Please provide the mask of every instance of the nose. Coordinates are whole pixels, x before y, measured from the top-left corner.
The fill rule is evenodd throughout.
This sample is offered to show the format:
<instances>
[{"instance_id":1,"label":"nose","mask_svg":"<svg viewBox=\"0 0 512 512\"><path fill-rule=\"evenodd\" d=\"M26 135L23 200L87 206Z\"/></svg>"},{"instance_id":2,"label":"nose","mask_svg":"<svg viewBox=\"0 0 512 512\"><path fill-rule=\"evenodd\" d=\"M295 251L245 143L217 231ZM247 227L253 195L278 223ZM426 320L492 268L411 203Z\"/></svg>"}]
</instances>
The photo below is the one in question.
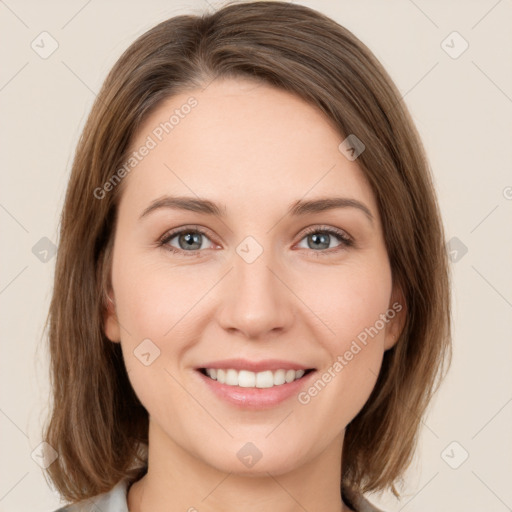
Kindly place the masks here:
<instances>
[{"instance_id":1,"label":"nose","mask_svg":"<svg viewBox=\"0 0 512 512\"><path fill-rule=\"evenodd\" d=\"M270 250L264 250L254 261L246 260L237 253L233 255L233 267L227 276L222 291L222 297L218 313L218 321L223 329L232 333L236 333L250 340L265 339L288 330L293 323L295 315L294 296L287 279L287 274L276 258L272 257Z\"/></svg>"}]
</instances>

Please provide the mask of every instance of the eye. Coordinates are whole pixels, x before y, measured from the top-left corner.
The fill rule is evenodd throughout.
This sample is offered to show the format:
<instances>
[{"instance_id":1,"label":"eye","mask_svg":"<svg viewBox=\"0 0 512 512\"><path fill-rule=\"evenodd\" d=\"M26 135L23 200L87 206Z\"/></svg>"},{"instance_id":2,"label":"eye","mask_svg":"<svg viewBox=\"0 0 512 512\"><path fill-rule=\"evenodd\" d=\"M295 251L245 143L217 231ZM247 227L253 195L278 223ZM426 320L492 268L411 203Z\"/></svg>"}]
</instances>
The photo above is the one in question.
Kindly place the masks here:
<instances>
[{"instance_id":1,"label":"eye","mask_svg":"<svg viewBox=\"0 0 512 512\"><path fill-rule=\"evenodd\" d=\"M171 252L183 254L187 256L191 256L198 255L197 251L205 248L202 243L202 238L207 238L206 232L198 228L185 228L183 229L175 230L165 234L163 238L159 241L158 245ZM177 239L178 248L169 244L173 239Z\"/></svg>"},{"instance_id":2,"label":"eye","mask_svg":"<svg viewBox=\"0 0 512 512\"><path fill-rule=\"evenodd\" d=\"M187 256L198 256L201 249L206 249L203 244L205 238L211 241L206 232L198 227L188 227L174 230L165 234L158 243L159 246L171 252ZM315 226L308 229L301 240L309 238L307 249L311 249L319 255L331 255L354 245L354 242L344 231L333 228ZM339 245L334 248L330 247L333 238L339 241ZM170 243L175 239L177 246Z\"/></svg>"},{"instance_id":3,"label":"eye","mask_svg":"<svg viewBox=\"0 0 512 512\"><path fill-rule=\"evenodd\" d=\"M338 252L354 245L353 240L344 232L335 228L325 227L311 227L306 232L302 240L307 239L307 248L312 249L319 255L326 256ZM330 247L333 238L337 239L340 243L334 248ZM322 252L315 249L324 249ZM325 249L333 249L328 251Z\"/></svg>"}]
</instances>

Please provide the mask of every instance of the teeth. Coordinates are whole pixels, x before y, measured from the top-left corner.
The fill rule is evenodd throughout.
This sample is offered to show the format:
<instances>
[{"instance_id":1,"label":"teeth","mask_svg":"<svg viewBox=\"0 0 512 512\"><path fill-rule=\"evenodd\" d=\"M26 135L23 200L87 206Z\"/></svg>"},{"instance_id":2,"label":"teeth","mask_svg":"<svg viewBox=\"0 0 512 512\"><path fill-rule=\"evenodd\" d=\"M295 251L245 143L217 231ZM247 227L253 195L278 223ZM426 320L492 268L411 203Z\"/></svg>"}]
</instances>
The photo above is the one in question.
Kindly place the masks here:
<instances>
[{"instance_id":1,"label":"teeth","mask_svg":"<svg viewBox=\"0 0 512 512\"><path fill-rule=\"evenodd\" d=\"M238 371L234 369L220 369L208 368L205 373L211 378L223 384L234 386L258 388L268 388L292 382L300 378L305 374L305 370L288 370L280 369L273 372L269 370L256 373L245 370Z\"/></svg>"}]
</instances>

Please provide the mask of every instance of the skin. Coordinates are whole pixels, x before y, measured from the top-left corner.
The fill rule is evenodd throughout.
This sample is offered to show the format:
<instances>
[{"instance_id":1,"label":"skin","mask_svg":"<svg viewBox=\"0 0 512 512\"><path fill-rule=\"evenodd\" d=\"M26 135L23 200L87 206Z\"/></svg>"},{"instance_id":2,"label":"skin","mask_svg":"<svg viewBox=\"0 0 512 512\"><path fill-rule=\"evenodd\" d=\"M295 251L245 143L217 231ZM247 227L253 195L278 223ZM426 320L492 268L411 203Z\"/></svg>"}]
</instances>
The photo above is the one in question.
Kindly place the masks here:
<instances>
[{"instance_id":1,"label":"skin","mask_svg":"<svg viewBox=\"0 0 512 512\"><path fill-rule=\"evenodd\" d=\"M337 148L343 138L322 112L290 93L243 79L224 79L167 99L144 122L131 146L138 149L157 126L194 95L199 104L127 175L118 213L111 274L113 305L105 315L105 333L112 342L120 342L131 384L150 416L148 474L129 488L128 503L130 512L181 510L220 511L262 511L290 512L299 509L335 512L351 510L340 498L341 457L345 428L365 404L375 384L385 350L392 348L403 325L405 307L400 289L394 289L375 197L357 162L348 160ZM365 328L373 325L397 300L404 308L307 404L300 404L296 396L266 411L243 410L216 397L198 377L195 368L208 361L237 357L258 360L273 358L297 361L325 373ZM226 208L226 218L189 211L162 208L138 219L152 201L166 194L206 198ZM348 207L294 217L286 213L291 202L335 195L363 202L373 215L373 224L359 209ZM199 226L207 231L193 257L178 235L166 244L184 252L178 255L158 246L158 239L174 228ZM315 246L312 235L303 234L308 226L318 226L317 237L325 227L340 229L355 241L349 248L333 235L327 235L328 248ZM160 349L160 355L147 367L132 353L146 337ZM246 236L252 236L264 251L250 264L235 251ZM243 465L236 454L249 441L261 451L261 459L250 468Z\"/></svg>"}]
</instances>

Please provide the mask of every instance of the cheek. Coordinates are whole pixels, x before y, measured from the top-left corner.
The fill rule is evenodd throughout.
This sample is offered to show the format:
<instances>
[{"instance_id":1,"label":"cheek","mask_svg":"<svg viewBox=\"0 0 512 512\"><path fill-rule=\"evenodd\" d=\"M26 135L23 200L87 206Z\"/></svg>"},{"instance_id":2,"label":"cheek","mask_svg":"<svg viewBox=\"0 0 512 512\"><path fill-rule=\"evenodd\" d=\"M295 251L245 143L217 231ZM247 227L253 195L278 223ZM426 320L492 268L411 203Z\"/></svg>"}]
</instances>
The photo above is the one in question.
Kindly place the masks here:
<instances>
[{"instance_id":1,"label":"cheek","mask_svg":"<svg viewBox=\"0 0 512 512\"><path fill-rule=\"evenodd\" d=\"M343 421L349 422L364 405L372 392L379 373L384 352L384 340L388 323L384 319L388 310L392 287L390 270L386 260L379 260L377 264L353 273L346 279L343 287L334 295L338 313L333 319L333 329L337 335L330 337L327 349L333 362L328 369L328 376L334 384L331 389L333 401L350 405L345 412L346 416Z\"/></svg>"},{"instance_id":2,"label":"cheek","mask_svg":"<svg viewBox=\"0 0 512 512\"><path fill-rule=\"evenodd\" d=\"M198 267L170 266L164 257L155 262L155 258L137 254L132 250L129 258L120 256L114 261L113 276L113 284L116 291L117 313L122 326L121 333L121 341L124 360L131 384L137 395L149 412L158 415L162 413L152 409L162 407L172 409L178 402L182 408L189 399L173 378L178 376L187 353L196 342L208 319L201 301L207 289L214 284L206 286L210 279Z\"/></svg>"},{"instance_id":3,"label":"cheek","mask_svg":"<svg viewBox=\"0 0 512 512\"><path fill-rule=\"evenodd\" d=\"M137 255L133 250L125 253L130 255L125 258L120 249L119 256L114 261L112 278L115 291L118 317L121 324L121 342L124 361L130 382L137 396L150 415L160 418L169 416L178 408L185 413L191 407L190 399L175 380L179 378L177 366L191 339L190 324L196 321L196 312L193 306L204 292L192 283L185 270L171 269L161 263L150 262L148 257Z\"/></svg>"},{"instance_id":4,"label":"cheek","mask_svg":"<svg viewBox=\"0 0 512 512\"><path fill-rule=\"evenodd\" d=\"M380 317L388 311L392 288L391 274L385 254L369 261L360 259L335 268L330 268L311 276L311 280L303 281L304 285L297 293L317 316L323 325L321 339L331 355L342 353L350 346L352 340L357 339L363 342L370 329L377 324L378 335L371 329L374 339L383 340L386 324L382 324Z\"/></svg>"},{"instance_id":5,"label":"cheek","mask_svg":"<svg viewBox=\"0 0 512 512\"><path fill-rule=\"evenodd\" d=\"M170 332L174 332L179 324L188 322L190 317L189 313L200 300L205 291L204 281L200 281L202 276L196 277L197 271L183 266L170 266L164 257L157 259L156 264L154 255L138 255L132 251L129 257L120 256L114 263L113 282L116 293L119 318L126 322L126 329L131 332L133 336L163 339L166 335L175 337Z\"/></svg>"},{"instance_id":6,"label":"cheek","mask_svg":"<svg viewBox=\"0 0 512 512\"><path fill-rule=\"evenodd\" d=\"M384 339L388 323L381 319L388 310L392 288L391 275L385 256L382 258L375 258L373 265L368 262L341 267L335 271L331 268L328 277L317 276L315 292L308 288L303 288L302 292L322 320L322 324L318 327L316 338L322 345L328 355L324 367L319 371L317 383L306 392L301 403L316 402L318 408L326 407L325 414L332 414L332 403L343 404L334 415L339 415L337 424L348 423L357 413L367 400L375 384L380 368L384 351Z\"/></svg>"}]
</instances>

